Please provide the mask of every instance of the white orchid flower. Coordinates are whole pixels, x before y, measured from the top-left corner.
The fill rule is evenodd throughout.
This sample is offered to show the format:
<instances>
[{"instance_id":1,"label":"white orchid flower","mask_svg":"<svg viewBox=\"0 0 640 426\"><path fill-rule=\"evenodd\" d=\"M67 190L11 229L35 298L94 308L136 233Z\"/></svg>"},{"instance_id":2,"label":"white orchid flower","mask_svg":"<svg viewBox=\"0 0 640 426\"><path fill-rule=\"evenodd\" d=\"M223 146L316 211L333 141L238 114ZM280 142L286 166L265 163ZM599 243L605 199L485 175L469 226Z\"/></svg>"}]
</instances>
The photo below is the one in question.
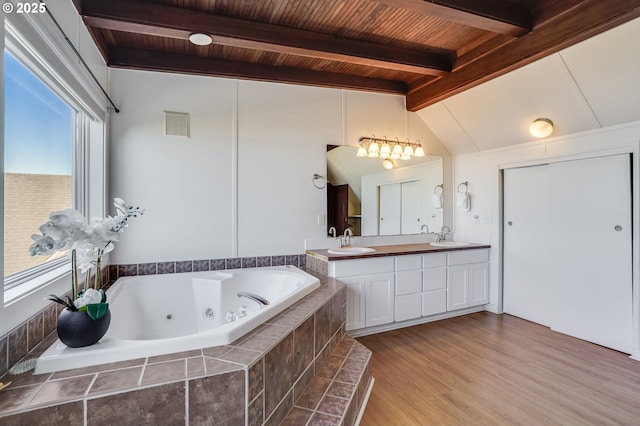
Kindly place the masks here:
<instances>
[{"instance_id":1,"label":"white orchid flower","mask_svg":"<svg viewBox=\"0 0 640 426\"><path fill-rule=\"evenodd\" d=\"M74 302L75 307L79 309L80 308L89 304L100 303L102 299L102 294L97 290L90 288L85 291L83 295L76 299Z\"/></svg>"},{"instance_id":2,"label":"white orchid flower","mask_svg":"<svg viewBox=\"0 0 640 426\"><path fill-rule=\"evenodd\" d=\"M119 216L126 216L130 208L123 199L115 197L113 203L117 210Z\"/></svg>"},{"instance_id":3,"label":"white orchid flower","mask_svg":"<svg viewBox=\"0 0 640 426\"><path fill-rule=\"evenodd\" d=\"M34 242L29 248L30 253L32 256L37 255L47 255L55 251L59 250L59 243L50 236L46 236L35 234L31 236Z\"/></svg>"}]
</instances>

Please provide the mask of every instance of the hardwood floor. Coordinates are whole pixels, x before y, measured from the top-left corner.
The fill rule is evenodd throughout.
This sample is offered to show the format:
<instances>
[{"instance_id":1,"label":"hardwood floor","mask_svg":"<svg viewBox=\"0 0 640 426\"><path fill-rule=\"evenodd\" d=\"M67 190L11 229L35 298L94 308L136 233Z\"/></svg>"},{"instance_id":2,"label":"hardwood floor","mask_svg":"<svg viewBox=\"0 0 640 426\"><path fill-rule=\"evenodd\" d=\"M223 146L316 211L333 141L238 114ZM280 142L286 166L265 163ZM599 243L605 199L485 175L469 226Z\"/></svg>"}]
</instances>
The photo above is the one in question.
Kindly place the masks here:
<instances>
[{"instance_id":1,"label":"hardwood floor","mask_svg":"<svg viewBox=\"0 0 640 426\"><path fill-rule=\"evenodd\" d=\"M373 351L372 374L376 381L360 425L513 425L640 425L640 362L632 360L627 355L551 331L547 328L512 316L481 312L474 314L364 337L356 339Z\"/></svg>"}]
</instances>

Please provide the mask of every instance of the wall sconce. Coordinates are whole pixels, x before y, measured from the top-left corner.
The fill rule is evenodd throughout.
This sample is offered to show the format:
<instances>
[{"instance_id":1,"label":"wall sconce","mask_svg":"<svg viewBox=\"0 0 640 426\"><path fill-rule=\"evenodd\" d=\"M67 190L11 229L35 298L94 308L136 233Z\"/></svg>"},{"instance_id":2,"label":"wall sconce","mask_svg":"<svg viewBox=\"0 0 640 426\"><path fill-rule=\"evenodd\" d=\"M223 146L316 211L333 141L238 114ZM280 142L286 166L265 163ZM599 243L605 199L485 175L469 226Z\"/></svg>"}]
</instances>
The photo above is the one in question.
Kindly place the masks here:
<instances>
[{"instance_id":1,"label":"wall sconce","mask_svg":"<svg viewBox=\"0 0 640 426\"><path fill-rule=\"evenodd\" d=\"M383 166L388 169L393 168L394 164L392 160L407 160L413 157L424 157L426 154L419 140L411 142L407 138L405 142L400 142L398 138L395 138L395 142L391 142L385 137L382 139L376 138L374 134L369 137L360 137L358 141L359 145L356 157L381 158L384 160L390 160L387 162L383 161Z\"/></svg>"},{"instance_id":2,"label":"wall sconce","mask_svg":"<svg viewBox=\"0 0 640 426\"><path fill-rule=\"evenodd\" d=\"M537 118L529 127L529 131L531 135L537 138L543 138L548 137L552 133L554 129L553 122L546 118Z\"/></svg>"}]
</instances>

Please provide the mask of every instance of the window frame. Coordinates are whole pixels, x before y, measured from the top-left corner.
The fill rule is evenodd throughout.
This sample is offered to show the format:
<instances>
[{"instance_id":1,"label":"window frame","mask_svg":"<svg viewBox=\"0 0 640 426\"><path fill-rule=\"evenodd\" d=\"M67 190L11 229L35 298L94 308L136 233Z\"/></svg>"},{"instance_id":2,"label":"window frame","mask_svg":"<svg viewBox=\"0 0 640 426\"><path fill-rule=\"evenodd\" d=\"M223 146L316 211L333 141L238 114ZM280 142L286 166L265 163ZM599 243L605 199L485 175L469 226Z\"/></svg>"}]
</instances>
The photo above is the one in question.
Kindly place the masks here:
<instances>
[{"instance_id":1,"label":"window frame","mask_svg":"<svg viewBox=\"0 0 640 426\"><path fill-rule=\"evenodd\" d=\"M40 68L31 65L39 59L27 54L23 49L13 49L14 43L9 41L3 48L40 80L50 90L58 96L73 110L72 155L72 203L70 207L78 210L86 216L85 190L87 162L85 146L89 143L89 132L85 131L83 124L89 119L87 113L83 111L81 107L71 100L65 93L61 93L59 89L51 84L52 76L44 75ZM54 279L66 274L70 271L69 256L65 256L18 272L5 277L3 264L3 290L5 294L4 303L8 304L27 293L37 289L47 282L41 282L40 277L49 276ZM12 41L11 36L7 35L8 39Z\"/></svg>"},{"instance_id":2,"label":"window frame","mask_svg":"<svg viewBox=\"0 0 640 426\"><path fill-rule=\"evenodd\" d=\"M69 40L60 32L60 28L47 15L10 14L5 16L0 47L9 51L76 111L76 125L74 131L72 197L74 207L87 216L102 216L106 213L108 185L106 173L108 162L107 142L109 117L107 98L89 72L83 68L72 50L68 45ZM48 294L64 294L70 290L70 263L64 257L49 263L48 267L31 269L21 277L20 283L7 290L3 284L3 290L0 294L0 336L22 323L51 303L45 299ZM54 15L68 13L63 4L56 4L49 8ZM75 33L76 43L85 42L91 43L90 35ZM0 180L0 191L2 195L0 207L4 206L4 166ZM0 135L0 164L4 164L4 135ZM95 58L100 56L94 45L84 52L90 55L93 47ZM0 110L0 122L4 122L4 102ZM0 250L0 268L4 269L4 259ZM0 218L0 226L4 226L4 213ZM4 80L2 82L0 94L4 93ZM0 59L0 64L4 71L4 59ZM81 24L79 15L76 20Z\"/></svg>"}]
</instances>

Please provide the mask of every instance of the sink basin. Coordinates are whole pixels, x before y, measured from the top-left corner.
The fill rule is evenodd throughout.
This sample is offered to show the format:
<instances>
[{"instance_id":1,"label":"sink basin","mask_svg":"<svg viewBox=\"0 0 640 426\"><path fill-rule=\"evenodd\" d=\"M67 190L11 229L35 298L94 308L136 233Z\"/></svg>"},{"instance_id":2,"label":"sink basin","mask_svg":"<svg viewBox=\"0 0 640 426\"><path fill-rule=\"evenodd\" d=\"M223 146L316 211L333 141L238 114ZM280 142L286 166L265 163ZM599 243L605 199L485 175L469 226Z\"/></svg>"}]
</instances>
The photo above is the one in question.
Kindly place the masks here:
<instances>
[{"instance_id":1,"label":"sink basin","mask_svg":"<svg viewBox=\"0 0 640 426\"><path fill-rule=\"evenodd\" d=\"M472 244L470 243L465 242L447 241L442 241L440 242L435 242L429 243L433 246L440 247L457 247L468 246Z\"/></svg>"},{"instance_id":2,"label":"sink basin","mask_svg":"<svg viewBox=\"0 0 640 426\"><path fill-rule=\"evenodd\" d=\"M328 249L328 253L332 254L353 255L357 255L375 252L375 249L367 247L342 247L344 248Z\"/></svg>"}]
</instances>

